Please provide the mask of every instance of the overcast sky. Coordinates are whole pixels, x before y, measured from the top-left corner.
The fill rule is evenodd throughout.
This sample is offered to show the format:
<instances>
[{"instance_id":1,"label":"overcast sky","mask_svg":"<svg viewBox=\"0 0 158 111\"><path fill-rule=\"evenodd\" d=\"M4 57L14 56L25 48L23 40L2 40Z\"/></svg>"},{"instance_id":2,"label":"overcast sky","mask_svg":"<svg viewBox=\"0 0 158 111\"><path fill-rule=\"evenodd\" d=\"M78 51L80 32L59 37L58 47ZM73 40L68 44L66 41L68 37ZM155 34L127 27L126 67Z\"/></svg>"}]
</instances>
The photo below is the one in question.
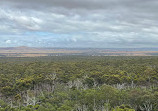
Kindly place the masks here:
<instances>
[{"instance_id":1,"label":"overcast sky","mask_svg":"<svg viewBox=\"0 0 158 111\"><path fill-rule=\"evenodd\" d=\"M26 46L35 47L83 47L106 48L114 48L118 47L123 48L136 47L158 47L158 0L0 0L0 47Z\"/></svg>"}]
</instances>

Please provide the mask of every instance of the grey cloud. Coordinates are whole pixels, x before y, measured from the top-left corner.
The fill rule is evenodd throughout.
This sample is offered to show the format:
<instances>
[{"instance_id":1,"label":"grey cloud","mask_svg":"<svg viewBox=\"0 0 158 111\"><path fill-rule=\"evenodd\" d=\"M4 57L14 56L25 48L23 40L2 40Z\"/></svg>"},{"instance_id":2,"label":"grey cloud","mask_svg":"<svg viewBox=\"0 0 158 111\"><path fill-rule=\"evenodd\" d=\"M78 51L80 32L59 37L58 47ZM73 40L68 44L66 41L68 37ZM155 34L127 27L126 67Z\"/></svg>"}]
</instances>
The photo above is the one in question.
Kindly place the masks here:
<instances>
[{"instance_id":1,"label":"grey cloud","mask_svg":"<svg viewBox=\"0 0 158 111\"><path fill-rule=\"evenodd\" d=\"M0 9L0 39L5 36L4 42L8 40L10 42L12 38L15 38L22 43L26 44L28 42L33 43L37 38L37 42L43 40L43 44L53 44L59 46L62 44L68 45L75 45L79 46L80 44L84 46L94 46L98 47L100 43L106 46L121 46L129 46L126 44L139 44L143 46L147 44L147 42L151 45L157 45L154 43L158 42L157 36L158 32L158 26L157 21L158 15L157 11L158 1L156 0L1 0ZM45 37L45 39L39 37L38 38L36 34L30 35L29 39L25 35L26 32L47 32L60 35L61 33L61 37L56 38L50 37L49 38ZM69 35L64 39L63 34ZM19 39L20 37L26 39L26 40ZM18 38L14 37L18 35ZM11 37L8 35L13 35ZM49 40L52 38L54 40ZM33 38L36 37L36 39Z\"/></svg>"},{"instance_id":2,"label":"grey cloud","mask_svg":"<svg viewBox=\"0 0 158 111\"><path fill-rule=\"evenodd\" d=\"M21 9L22 7L23 6L30 6L28 5L37 6L34 8L43 6L58 7L63 7L72 9L75 8L75 9L77 8L94 9L113 8L125 6L126 7L134 7L132 6L138 7L138 6L142 8L143 6L146 10L147 9L152 5L152 9L154 5L156 8L156 5L157 1L155 0L149 0L151 1L147 0L1 0L2 3L6 3L7 2L14 5L15 6L19 6ZM22 5L21 7L20 7L21 3Z\"/></svg>"}]
</instances>

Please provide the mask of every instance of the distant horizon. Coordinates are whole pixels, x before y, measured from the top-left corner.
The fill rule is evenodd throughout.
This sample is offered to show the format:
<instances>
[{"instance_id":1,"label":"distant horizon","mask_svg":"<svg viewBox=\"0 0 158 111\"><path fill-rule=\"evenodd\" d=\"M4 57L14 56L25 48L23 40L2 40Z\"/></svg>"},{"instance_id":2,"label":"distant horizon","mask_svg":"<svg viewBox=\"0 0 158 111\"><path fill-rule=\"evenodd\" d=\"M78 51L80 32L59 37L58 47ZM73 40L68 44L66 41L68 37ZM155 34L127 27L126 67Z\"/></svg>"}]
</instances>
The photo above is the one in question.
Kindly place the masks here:
<instances>
[{"instance_id":1,"label":"distant horizon","mask_svg":"<svg viewBox=\"0 0 158 111\"><path fill-rule=\"evenodd\" d=\"M104 48L100 47L42 47L38 46L40 47L31 46L33 47L29 46L12 46L8 47L0 47L1 48L15 48L22 47L26 48L24 47L29 48L72 48L70 49L77 48L85 49L83 48L88 49L88 48L92 49L90 48L95 49L141 49L145 48L149 49L150 48L154 48L154 49L158 48L158 47L104 47L106 48L102 47Z\"/></svg>"}]
</instances>

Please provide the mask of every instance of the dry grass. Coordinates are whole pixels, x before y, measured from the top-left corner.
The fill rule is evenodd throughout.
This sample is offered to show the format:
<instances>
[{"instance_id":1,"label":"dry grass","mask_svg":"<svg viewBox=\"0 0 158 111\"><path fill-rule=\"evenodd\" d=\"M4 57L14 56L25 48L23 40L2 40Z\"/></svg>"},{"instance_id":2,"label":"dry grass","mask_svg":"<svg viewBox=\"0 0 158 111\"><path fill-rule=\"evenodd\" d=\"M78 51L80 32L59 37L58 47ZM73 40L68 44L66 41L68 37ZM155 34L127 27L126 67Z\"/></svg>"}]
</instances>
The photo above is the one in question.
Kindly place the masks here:
<instances>
[{"instance_id":1,"label":"dry grass","mask_svg":"<svg viewBox=\"0 0 158 111\"><path fill-rule=\"evenodd\" d=\"M100 55L111 56L148 56L157 55L158 53L158 51L120 51L104 50L94 50L96 49L91 50L87 49L83 50L79 50L75 49L77 50L65 49L51 49L29 48L15 48L11 49L0 49L0 55L3 55L9 57L32 57L45 56L49 56L51 54L58 56L60 54L81 54L85 53L93 55L93 54L97 55L102 54Z\"/></svg>"}]
</instances>

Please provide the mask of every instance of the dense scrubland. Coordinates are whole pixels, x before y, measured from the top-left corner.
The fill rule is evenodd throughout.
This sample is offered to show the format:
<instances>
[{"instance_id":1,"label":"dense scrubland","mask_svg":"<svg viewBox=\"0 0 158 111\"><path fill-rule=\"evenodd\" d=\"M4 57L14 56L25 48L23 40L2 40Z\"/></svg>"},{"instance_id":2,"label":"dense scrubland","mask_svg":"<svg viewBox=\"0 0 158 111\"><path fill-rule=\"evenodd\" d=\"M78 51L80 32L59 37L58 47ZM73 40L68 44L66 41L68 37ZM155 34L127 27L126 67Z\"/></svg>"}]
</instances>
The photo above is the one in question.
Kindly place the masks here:
<instances>
[{"instance_id":1,"label":"dense scrubland","mask_svg":"<svg viewBox=\"0 0 158 111\"><path fill-rule=\"evenodd\" d=\"M62 56L60 57L47 57L25 58L11 58L1 57L0 60L0 111L158 111L158 57L101 57L79 56Z\"/></svg>"}]
</instances>

